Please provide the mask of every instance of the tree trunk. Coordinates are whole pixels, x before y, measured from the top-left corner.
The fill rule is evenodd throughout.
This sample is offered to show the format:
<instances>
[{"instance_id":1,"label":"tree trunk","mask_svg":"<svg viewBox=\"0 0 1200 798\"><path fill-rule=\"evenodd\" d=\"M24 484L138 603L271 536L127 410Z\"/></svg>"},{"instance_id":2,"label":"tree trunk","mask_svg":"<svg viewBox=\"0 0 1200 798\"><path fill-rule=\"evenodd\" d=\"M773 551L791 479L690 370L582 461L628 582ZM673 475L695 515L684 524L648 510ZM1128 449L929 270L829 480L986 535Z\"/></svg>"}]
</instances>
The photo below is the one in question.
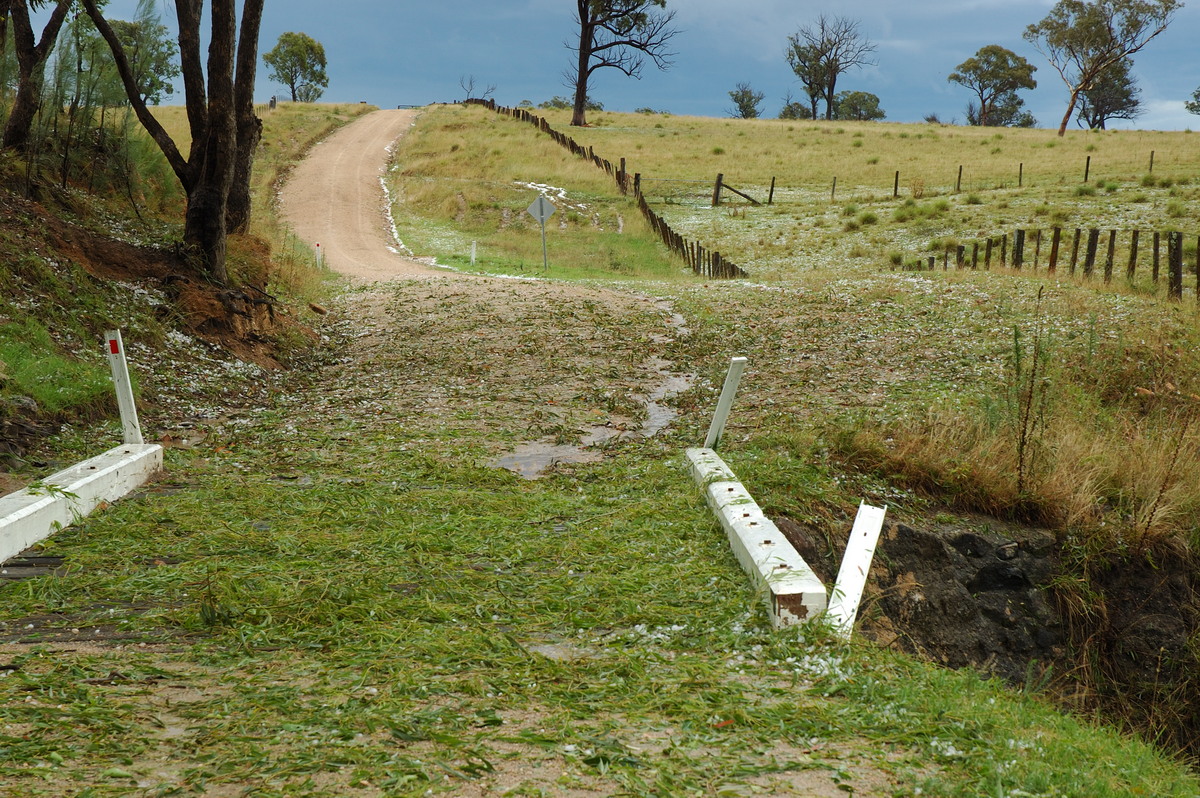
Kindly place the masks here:
<instances>
[{"instance_id":1,"label":"tree trunk","mask_svg":"<svg viewBox=\"0 0 1200 798\"><path fill-rule=\"evenodd\" d=\"M246 0L243 10L241 29L239 36L235 84L237 154L226 214L226 231L232 233L245 233L248 229L252 211L250 183L253 163L262 132L262 122L254 112L253 95L256 73L258 43L264 0Z\"/></svg>"},{"instance_id":2,"label":"tree trunk","mask_svg":"<svg viewBox=\"0 0 1200 798\"><path fill-rule=\"evenodd\" d=\"M837 78L836 70L833 75L830 77L825 90L826 111L825 120L833 120L835 100L835 90Z\"/></svg>"},{"instance_id":3,"label":"tree trunk","mask_svg":"<svg viewBox=\"0 0 1200 798\"><path fill-rule=\"evenodd\" d=\"M1074 112L1075 107L1081 90L1079 87L1074 87L1071 92L1068 106L1057 132L1058 137L1064 137L1066 129Z\"/></svg>"},{"instance_id":4,"label":"tree trunk","mask_svg":"<svg viewBox=\"0 0 1200 798\"><path fill-rule=\"evenodd\" d=\"M589 74L589 69L595 30L591 22L590 0L577 0L580 25L580 35L578 49L577 75L575 83L575 91L571 126L586 126L586 117L587 89Z\"/></svg>"},{"instance_id":5,"label":"tree trunk","mask_svg":"<svg viewBox=\"0 0 1200 798\"><path fill-rule=\"evenodd\" d=\"M19 71L19 77L16 95L0 141L0 148L26 150L33 122L41 102L45 61L57 37L71 5L71 0L59 0L46 24L39 42L35 45L27 0L13 0L10 5L10 14L13 24L14 42Z\"/></svg>"},{"instance_id":6,"label":"tree trunk","mask_svg":"<svg viewBox=\"0 0 1200 798\"><path fill-rule=\"evenodd\" d=\"M188 207L185 217L184 244L191 253L199 257L202 267L214 281L225 285L228 281L226 262L226 215L237 155L237 129L235 116L234 53L237 34L235 0L213 0L211 13L212 31L208 62L208 135L204 143L202 162L197 183L188 193Z\"/></svg>"}]
</instances>

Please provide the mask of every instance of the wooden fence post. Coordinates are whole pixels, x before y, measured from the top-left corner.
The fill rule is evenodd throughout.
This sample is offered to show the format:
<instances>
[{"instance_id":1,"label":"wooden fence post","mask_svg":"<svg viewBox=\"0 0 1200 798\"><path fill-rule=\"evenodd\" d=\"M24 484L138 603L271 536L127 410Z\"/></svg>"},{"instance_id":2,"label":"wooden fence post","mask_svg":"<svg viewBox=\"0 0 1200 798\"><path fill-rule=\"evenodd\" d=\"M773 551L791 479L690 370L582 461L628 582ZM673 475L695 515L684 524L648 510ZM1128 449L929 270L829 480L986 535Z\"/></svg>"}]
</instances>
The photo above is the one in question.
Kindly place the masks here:
<instances>
[{"instance_id":1,"label":"wooden fence post","mask_svg":"<svg viewBox=\"0 0 1200 798\"><path fill-rule=\"evenodd\" d=\"M1019 270L1022 268L1024 259L1024 248L1026 235L1026 231L1022 229L1017 229L1014 234L1014 238L1012 264L1013 268Z\"/></svg>"},{"instance_id":2,"label":"wooden fence post","mask_svg":"<svg viewBox=\"0 0 1200 798\"><path fill-rule=\"evenodd\" d=\"M1155 151L1152 150L1150 154L1149 169L1149 174L1152 174L1154 165Z\"/></svg>"},{"instance_id":3,"label":"wooden fence post","mask_svg":"<svg viewBox=\"0 0 1200 798\"><path fill-rule=\"evenodd\" d=\"M898 198L899 181L900 173L898 170L895 172L894 185L894 189L893 198Z\"/></svg>"},{"instance_id":4,"label":"wooden fence post","mask_svg":"<svg viewBox=\"0 0 1200 798\"><path fill-rule=\"evenodd\" d=\"M1052 233L1051 248L1048 266L1048 271L1052 273L1056 271L1061 241L1061 235L1062 231L1060 227L1054 227Z\"/></svg>"},{"instance_id":5,"label":"wooden fence post","mask_svg":"<svg viewBox=\"0 0 1200 798\"><path fill-rule=\"evenodd\" d=\"M719 173L717 176L712 197L712 206L716 207L720 204L722 187L723 185L723 174Z\"/></svg>"},{"instance_id":6,"label":"wooden fence post","mask_svg":"<svg viewBox=\"0 0 1200 798\"><path fill-rule=\"evenodd\" d=\"M1008 259L1007 255L1008 251L1008 238L1007 233L1001 236L1000 266L1005 267L1008 263Z\"/></svg>"},{"instance_id":7,"label":"wooden fence post","mask_svg":"<svg viewBox=\"0 0 1200 798\"><path fill-rule=\"evenodd\" d=\"M972 270L977 270L979 261L979 241L973 242L972 259Z\"/></svg>"},{"instance_id":8,"label":"wooden fence post","mask_svg":"<svg viewBox=\"0 0 1200 798\"><path fill-rule=\"evenodd\" d=\"M771 180L771 183L768 200L768 205L773 205L773 198L775 191L776 182L776 178L774 175Z\"/></svg>"},{"instance_id":9,"label":"wooden fence post","mask_svg":"<svg viewBox=\"0 0 1200 798\"><path fill-rule=\"evenodd\" d=\"M1019 164L1019 177L1018 186L1023 188L1023 162Z\"/></svg>"},{"instance_id":10,"label":"wooden fence post","mask_svg":"<svg viewBox=\"0 0 1200 798\"><path fill-rule=\"evenodd\" d=\"M962 179L963 167L961 164L958 169L958 174L956 184L956 188L955 192L956 194L961 192L961 185Z\"/></svg>"},{"instance_id":11,"label":"wooden fence post","mask_svg":"<svg viewBox=\"0 0 1200 798\"><path fill-rule=\"evenodd\" d=\"M836 200L835 199L837 183L837 178L835 175L832 182L831 197L831 202Z\"/></svg>"},{"instance_id":12,"label":"wooden fence post","mask_svg":"<svg viewBox=\"0 0 1200 798\"><path fill-rule=\"evenodd\" d=\"M1135 277L1139 240L1139 230L1136 229L1131 232L1130 255L1127 270L1127 280L1132 282Z\"/></svg>"},{"instance_id":13,"label":"wooden fence post","mask_svg":"<svg viewBox=\"0 0 1200 798\"><path fill-rule=\"evenodd\" d=\"M965 246L961 244L957 246L956 259L956 270L963 270L965 263Z\"/></svg>"},{"instance_id":14,"label":"wooden fence post","mask_svg":"<svg viewBox=\"0 0 1200 798\"><path fill-rule=\"evenodd\" d=\"M1073 277L1076 271L1078 260L1078 255L1080 246L1081 232L1081 228L1075 228L1071 258L1070 273Z\"/></svg>"},{"instance_id":15,"label":"wooden fence post","mask_svg":"<svg viewBox=\"0 0 1200 798\"><path fill-rule=\"evenodd\" d=\"M928 269L932 272L935 268L935 256L930 256L928 259Z\"/></svg>"},{"instance_id":16,"label":"wooden fence post","mask_svg":"<svg viewBox=\"0 0 1200 798\"><path fill-rule=\"evenodd\" d=\"M1169 273L1168 296L1172 299L1177 300L1182 298L1183 239L1182 232L1172 231L1168 233L1168 251Z\"/></svg>"},{"instance_id":17,"label":"wooden fence post","mask_svg":"<svg viewBox=\"0 0 1200 798\"><path fill-rule=\"evenodd\" d=\"M1083 183L1087 183L1089 179L1090 171L1091 156L1089 154L1086 159L1085 171Z\"/></svg>"},{"instance_id":18,"label":"wooden fence post","mask_svg":"<svg viewBox=\"0 0 1200 798\"><path fill-rule=\"evenodd\" d=\"M985 270L990 270L992 258L993 247L994 243L992 238L990 237L986 240L985 251Z\"/></svg>"},{"instance_id":19,"label":"wooden fence post","mask_svg":"<svg viewBox=\"0 0 1200 798\"><path fill-rule=\"evenodd\" d=\"M1090 278L1094 271L1100 230L1092 227L1088 232L1087 248L1084 265L1084 276Z\"/></svg>"},{"instance_id":20,"label":"wooden fence post","mask_svg":"<svg viewBox=\"0 0 1200 798\"><path fill-rule=\"evenodd\" d=\"M1042 231L1039 229L1035 230L1035 253L1033 266L1034 266L1035 271L1040 262L1040 253L1042 242Z\"/></svg>"},{"instance_id":21,"label":"wooden fence post","mask_svg":"<svg viewBox=\"0 0 1200 798\"><path fill-rule=\"evenodd\" d=\"M1111 283L1114 262L1117 231L1113 228L1110 232L1106 256L1104 276L1104 283Z\"/></svg>"},{"instance_id":22,"label":"wooden fence post","mask_svg":"<svg viewBox=\"0 0 1200 798\"><path fill-rule=\"evenodd\" d=\"M1160 233L1156 231L1153 235L1153 252L1152 279L1154 283L1158 283L1160 276L1160 241L1161 243Z\"/></svg>"}]
</instances>

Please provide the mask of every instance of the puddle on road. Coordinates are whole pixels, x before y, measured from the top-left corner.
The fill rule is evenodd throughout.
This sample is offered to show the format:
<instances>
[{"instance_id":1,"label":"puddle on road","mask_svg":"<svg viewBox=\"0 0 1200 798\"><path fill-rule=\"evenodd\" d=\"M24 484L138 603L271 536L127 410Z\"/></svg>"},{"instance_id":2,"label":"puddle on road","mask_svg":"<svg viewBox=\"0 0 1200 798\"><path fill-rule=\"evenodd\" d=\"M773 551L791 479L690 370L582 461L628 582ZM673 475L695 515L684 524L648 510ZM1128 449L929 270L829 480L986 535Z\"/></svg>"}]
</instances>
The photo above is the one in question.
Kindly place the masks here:
<instances>
[{"instance_id":1,"label":"puddle on road","mask_svg":"<svg viewBox=\"0 0 1200 798\"><path fill-rule=\"evenodd\" d=\"M604 454L597 446L612 440L634 438L650 438L656 436L669 426L678 415L678 411L664 403L666 399L689 389L695 380L695 374L671 374L669 361L654 356L647 365L662 378L648 394L639 397L646 411L646 419L637 431L624 431L605 426L584 427L579 445L557 444L548 440L522 443L511 452L494 461L494 466L512 471L527 479L537 479L556 464L577 464L596 463L603 460Z\"/></svg>"}]
</instances>

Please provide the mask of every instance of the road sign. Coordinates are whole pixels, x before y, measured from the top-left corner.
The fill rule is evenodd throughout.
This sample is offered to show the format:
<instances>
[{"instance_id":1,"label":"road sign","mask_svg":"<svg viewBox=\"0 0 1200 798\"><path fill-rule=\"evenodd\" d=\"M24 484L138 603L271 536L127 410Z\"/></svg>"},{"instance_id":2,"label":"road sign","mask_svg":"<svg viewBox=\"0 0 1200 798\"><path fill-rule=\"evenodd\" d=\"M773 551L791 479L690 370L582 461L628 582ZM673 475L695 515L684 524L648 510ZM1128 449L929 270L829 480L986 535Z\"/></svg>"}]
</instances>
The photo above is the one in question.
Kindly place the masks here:
<instances>
[{"instance_id":1,"label":"road sign","mask_svg":"<svg viewBox=\"0 0 1200 798\"><path fill-rule=\"evenodd\" d=\"M556 206L544 195L541 195L528 207L527 212L536 219L544 226L545 222L556 212Z\"/></svg>"},{"instance_id":2,"label":"road sign","mask_svg":"<svg viewBox=\"0 0 1200 798\"><path fill-rule=\"evenodd\" d=\"M527 209L527 212L536 219L538 220L541 226L543 249L544 270L548 269L548 260L546 240L546 222L554 213L556 208L552 202L544 195L540 195Z\"/></svg>"}]
</instances>

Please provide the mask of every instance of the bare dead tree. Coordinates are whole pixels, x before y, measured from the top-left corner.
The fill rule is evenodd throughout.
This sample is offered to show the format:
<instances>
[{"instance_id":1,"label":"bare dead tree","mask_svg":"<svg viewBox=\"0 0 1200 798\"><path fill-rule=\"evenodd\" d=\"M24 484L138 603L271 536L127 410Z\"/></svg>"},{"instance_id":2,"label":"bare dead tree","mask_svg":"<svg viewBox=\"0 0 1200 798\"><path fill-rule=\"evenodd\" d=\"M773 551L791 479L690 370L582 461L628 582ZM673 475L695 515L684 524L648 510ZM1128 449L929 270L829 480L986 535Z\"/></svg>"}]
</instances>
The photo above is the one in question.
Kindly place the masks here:
<instances>
[{"instance_id":1,"label":"bare dead tree","mask_svg":"<svg viewBox=\"0 0 1200 798\"><path fill-rule=\"evenodd\" d=\"M668 69L674 54L668 50L669 42L678 31L673 27L674 11L665 11L666 0L577 0L576 20L579 26L578 44L567 46L576 53L576 65L565 75L575 92L571 125L582 126L586 124L589 79L598 69L613 68L630 77L639 78L647 57L660 69Z\"/></svg>"},{"instance_id":2,"label":"bare dead tree","mask_svg":"<svg viewBox=\"0 0 1200 798\"><path fill-rule=\"evenodd\" d=\"M487 100L493 95L497 88L495 84L489 84L480 94L476 95L476 91L477 85L475 76L473 74L460 76L459 86L463 89L465 95L465 99L480 99Z\"/></svg>"},{"instance_id":3,"label":"bare dead tree","mask_svg":"<svg viewBox=\"0 0 1200 798\"><path fill-rule=\"evenodd\" d=\"M875 65L870 56L877 46L861 34L858 21L842 16L832 17L822 14L812 26L804 26L790 37L786 57L809 95L815 118L817 96L826 102L825 119L832 119L835 114L837 81L841 75L857 67Z\"/></svg>"}]
</instances>

